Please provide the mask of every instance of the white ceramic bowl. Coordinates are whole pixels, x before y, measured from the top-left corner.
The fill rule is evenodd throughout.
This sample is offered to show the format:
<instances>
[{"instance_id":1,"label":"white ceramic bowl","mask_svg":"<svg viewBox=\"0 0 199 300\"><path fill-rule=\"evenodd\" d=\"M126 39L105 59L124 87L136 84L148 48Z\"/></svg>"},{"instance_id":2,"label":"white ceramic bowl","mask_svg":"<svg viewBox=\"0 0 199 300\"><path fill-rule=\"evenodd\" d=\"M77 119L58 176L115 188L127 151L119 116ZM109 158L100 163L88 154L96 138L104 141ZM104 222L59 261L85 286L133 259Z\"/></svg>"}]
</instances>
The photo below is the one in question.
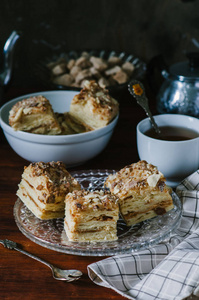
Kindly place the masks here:
<instances>
[{"instance_id":1,"label":"white ceramic bowl","mask_svg":"<svg viewBox=\"0 0 199 300\"><path fill-rule=\"evenodd\" d=\"M14 131L8 122L9 112L12 106L17 102L23 99L31 96L42 95L48 99L52 105L54 111L61 113L69 111L71 101L78 92L70 91L45 91L26 95L13 99L2 106L0 112L0 124L7 140L10 145L17 154L27 160L33 162L41 161L45 162L56 161L63 161L67 167L70 167L81 164L98 155L107 145L110 139L118 119L118 115L110 124L102 128L84 133L69 135L61 135L59 136L34 134L21 131Z\"/></svg>"}]
</instances>

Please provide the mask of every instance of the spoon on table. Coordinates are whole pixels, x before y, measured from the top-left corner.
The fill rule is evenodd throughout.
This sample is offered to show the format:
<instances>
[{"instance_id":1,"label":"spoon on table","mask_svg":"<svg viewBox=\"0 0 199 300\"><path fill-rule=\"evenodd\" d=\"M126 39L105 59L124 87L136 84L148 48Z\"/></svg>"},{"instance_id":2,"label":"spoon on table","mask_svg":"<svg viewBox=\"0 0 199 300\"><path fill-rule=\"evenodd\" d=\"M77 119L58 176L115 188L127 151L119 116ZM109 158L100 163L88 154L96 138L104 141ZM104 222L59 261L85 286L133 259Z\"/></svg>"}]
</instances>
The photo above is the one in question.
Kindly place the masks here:
<instances>
[{"instance_id":1,"label":"spoon on table","mask_svg":"<svg viewBox=\"0 0 199 300\"><path fill-rule=\"evenodd\" d=\"M143 85L140 81L136 80L133 80L129 83L128 88L128 89L131 95L135 98L137 102L145 111L147 115L150 119L152 125L154 129L158 136L162 135L160 129L155 121L151 112L149 108L148 101L148 99L145 94L145 90Z\"/></svg>"},{"instance_id":2,"label":"spoon on table","mask_svg":"<svg viewBox=\"0 0 199 300\"><path fill-rule=\"evenodd\" d=\"M8 240L7 239L3 240L0 239L0 243L4 245L4 247L12 250L16 250L38 261L46 265L51 268L52 272L54 278L58 280L62 280L68 282L70 282L78 280L83 274L81 271L77 270L64 270L60 269L41 259L19 248L15 242Z\"/></svg>"}]
</instances>

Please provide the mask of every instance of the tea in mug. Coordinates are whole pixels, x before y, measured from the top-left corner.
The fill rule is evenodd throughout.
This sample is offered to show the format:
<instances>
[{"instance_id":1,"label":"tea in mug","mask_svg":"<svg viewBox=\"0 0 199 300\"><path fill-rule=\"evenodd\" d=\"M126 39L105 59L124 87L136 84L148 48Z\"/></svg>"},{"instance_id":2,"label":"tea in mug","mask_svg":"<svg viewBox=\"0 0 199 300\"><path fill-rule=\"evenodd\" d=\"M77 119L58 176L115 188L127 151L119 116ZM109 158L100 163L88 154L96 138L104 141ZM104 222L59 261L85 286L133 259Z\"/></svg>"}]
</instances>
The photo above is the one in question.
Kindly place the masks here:
<instances>
[{"instance_id":1,"label":"tea in mug","mask_svg":"<svg viewBox=\"0 0 199 300\"><path fill-rule=\"evenodd\" d=\"M161 135L160 136L158 135L157 134L153 128L151 128L144 133L146 135L152 138L163 140L172 141L183 141L193 139L199 137L199 133L189 128L182 127L164 126L160 126Z\"/></svg>"}]
</instances>

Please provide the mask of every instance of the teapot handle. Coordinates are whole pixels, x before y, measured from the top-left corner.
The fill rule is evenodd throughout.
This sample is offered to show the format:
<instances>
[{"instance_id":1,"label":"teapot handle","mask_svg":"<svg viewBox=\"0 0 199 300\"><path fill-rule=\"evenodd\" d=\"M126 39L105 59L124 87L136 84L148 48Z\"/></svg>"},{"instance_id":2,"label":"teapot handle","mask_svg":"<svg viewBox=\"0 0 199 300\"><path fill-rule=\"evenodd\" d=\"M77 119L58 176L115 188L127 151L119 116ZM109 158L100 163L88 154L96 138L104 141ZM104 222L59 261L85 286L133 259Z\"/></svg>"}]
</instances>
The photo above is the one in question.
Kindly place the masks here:
<instances>
[{"instance_id":1,"label":"teapot handle","mask_svg":"<svg viewBox=\"0 0 199 300\"><path fill-rule=\"evenodd\" d=\"M155 56L151 59L147 65L146 77L149 84L149 86L155 96L158 92L163 80L163 76L160 76L160 74L163 75L164 73L164 77L165 77L169 76L168 67L165 62L163 57L160 53L159 55Z\"/></svg>"},{"instance_id":2,"label":"teapot handle","mask_svg":"<svg viewBox=\"0 0 199 300\"><path fill-rule=\"evenodd\" d=\"M13 64L13 58L14 48L17 40L20 38L21 34L21 33L17 31L13 31L7 40L4 46L3 52L4 56L4 72L3 76L4 76L3 80L3 84L6 85L7 85L10 80L12 74Z\"/></svg>"}]
</instances>

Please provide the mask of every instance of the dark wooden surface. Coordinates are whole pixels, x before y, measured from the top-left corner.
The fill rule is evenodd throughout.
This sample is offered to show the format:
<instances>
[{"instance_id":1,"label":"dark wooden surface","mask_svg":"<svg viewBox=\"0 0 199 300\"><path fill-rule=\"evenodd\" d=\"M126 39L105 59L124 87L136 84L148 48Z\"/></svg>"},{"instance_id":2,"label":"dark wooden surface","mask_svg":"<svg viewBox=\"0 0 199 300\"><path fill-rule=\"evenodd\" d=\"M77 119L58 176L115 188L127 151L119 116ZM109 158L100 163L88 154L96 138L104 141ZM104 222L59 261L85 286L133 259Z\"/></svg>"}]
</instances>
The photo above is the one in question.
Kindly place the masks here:
<instances>
[{"instance_id":1,"label":"dark wooden surface","mask_svg":"<svg viewBox=\"0 0 199 300\"><path fill-rule=\"evenodd\" d=\"M92 263L103 259L103 257L93 257L70 255L57 252L40 246L31 241L22 234L15 223L13 215L13 207L16 200L16 194L17 186L20 181L24 166L29 164L29 162L19 157L10 147L4 137L0 128L0 227L0 239L9 239L15 241L24 249L61 268L78 268L84 273L83 278L74 283L68 283L57 281L52 277L50 269L44 265L16 251L6 249L0 243L0 299L13 300L20 300L51 299L55 300L68 299L114 299L122 299L122 297L113 290L95 285L88 277L87 266ZM120 104L120 114L119 121L109 144L105 150L98 156L85 164L70 170L107 169L119 169L130 163L138 161L138 157L136 145L136 124L146 116L141 108L137 105L128 93L129 92L125 91L116 95ZM13 98L32 92L43 91L39 88L11 88L4 94L4 100L8 101Z\"/></svg>"}]
</instances>

